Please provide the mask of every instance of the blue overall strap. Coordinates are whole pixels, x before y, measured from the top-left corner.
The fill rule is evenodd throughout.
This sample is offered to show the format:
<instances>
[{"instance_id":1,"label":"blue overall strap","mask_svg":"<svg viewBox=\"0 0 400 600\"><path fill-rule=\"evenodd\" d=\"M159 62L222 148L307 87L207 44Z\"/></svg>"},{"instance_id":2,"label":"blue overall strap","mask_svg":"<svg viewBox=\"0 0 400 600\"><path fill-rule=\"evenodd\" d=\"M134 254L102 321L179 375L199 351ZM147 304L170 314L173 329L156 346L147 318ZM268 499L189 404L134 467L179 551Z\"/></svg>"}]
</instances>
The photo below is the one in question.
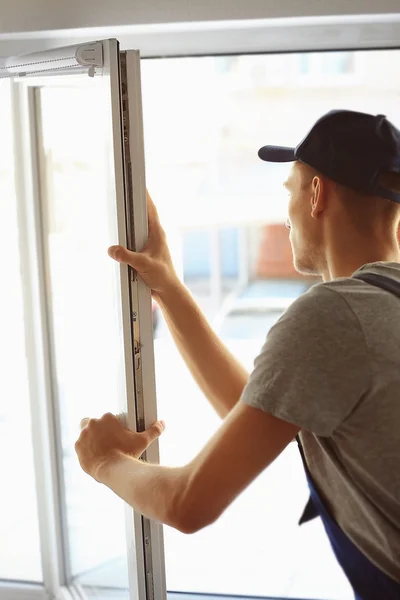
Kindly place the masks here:
<instances>
[{"instance_id":1,"label":"blue overall strap","mask_svg":"<svg viewBox=\"0 0 400 600\"><path fill-rule=\"evenodd\" d=\"M400 582L397 582L383 572L365 556L362 552L343 531L331 515L320 495L308 469L301 443L298 437L298 442L310 492L310 498L300 523L307 521L307 511L311 517L320 516L337 560L349 581L355 594L355 600L400 600Z\"/></svg>"},{"instance_id":2,"label":"blue overall strap","mask_svg":"<svg viewBox=\"0 0 400 600\"><path fill-rule=\"evenodd\" d=\"M378 274L365 272L352 277L385 290L399 297L400 299L400 283L391 278ZM299 521L300 525L309 521L319 516L319 514L310 495L310 497L307 504ZM306 467L305 459L299 438L297 437L298 444L303 463Z\"/></svg>"},{"instance_id":3,"label":"blue overall strap","mask_svg":"<svg viewBox=\"0 0 400 600\"><path fill-rule=\"evenodd\" d=\"M356 600L400 600L400 583L394 580L379 569L375 564L371 562L343 531L331 515L320 495L309 471L299 436L297 436L297 440L306 475L310 493L310 497L302 516L299 524L309 521L317 516L321 517L335 555L354 591ZM385 290L400 298L400 283L386 276L366 272L352 277Z\"/></svg>"},{"instance_id":4,"label":"blue overall strap","mask_svg":"<svg viewBox=\"0 0 400 600\"><path fill-rule=\"evenodd\" d=\"M352 277L353 279L357 279L365 282L385 290L399 297L400 299L400 282L388 277L381 275L366 272L366 273L359 274Z\"/></svg>"}]
</instances>

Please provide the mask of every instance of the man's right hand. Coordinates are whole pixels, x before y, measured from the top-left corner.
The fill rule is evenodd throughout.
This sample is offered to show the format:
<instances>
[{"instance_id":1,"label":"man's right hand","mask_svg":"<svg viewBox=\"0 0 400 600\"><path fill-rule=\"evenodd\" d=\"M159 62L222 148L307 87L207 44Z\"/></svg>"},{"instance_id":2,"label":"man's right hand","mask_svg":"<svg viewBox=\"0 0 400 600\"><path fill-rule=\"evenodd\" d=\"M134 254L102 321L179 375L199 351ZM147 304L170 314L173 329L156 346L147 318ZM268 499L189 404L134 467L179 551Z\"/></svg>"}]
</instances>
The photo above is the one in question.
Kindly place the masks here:
<instances>
[{"instance_id":1,"label":"man's right hand","mask_svg":"<svg viewBox=\"0 0 400 600\"><path fill-rule=\"evenodd\" d=\"M173 265L165 234L160 222L157 210L148 192L147 193L148 219L149 231L148 240L141 252L133 252L121 246L111 246L108 250L108 255L118 262L130 265L152 291L154 296L161 296L178 279Z\"/></svg>"}]
</instances>

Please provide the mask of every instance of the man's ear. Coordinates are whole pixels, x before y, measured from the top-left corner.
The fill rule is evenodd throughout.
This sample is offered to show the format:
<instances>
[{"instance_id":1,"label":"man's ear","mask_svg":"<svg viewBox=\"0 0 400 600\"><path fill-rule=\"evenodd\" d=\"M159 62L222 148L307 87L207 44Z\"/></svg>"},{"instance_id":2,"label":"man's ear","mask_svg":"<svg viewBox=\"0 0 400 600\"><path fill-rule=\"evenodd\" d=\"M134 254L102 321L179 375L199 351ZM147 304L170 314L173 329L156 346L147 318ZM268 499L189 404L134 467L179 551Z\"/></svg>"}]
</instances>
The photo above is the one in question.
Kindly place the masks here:
<instances>
[{"instance_id":1,"label":"man's ear","mask_svg":"<svg viewBox=\"0 0 400 600\"><path fill-rule=\"evenodd\" d=\"M324 209L325 197L325 183L321 177L317 175L313 177L312 183L311 208L311 216L317 219L320 215Z\"/></svg>"}]
</instances>

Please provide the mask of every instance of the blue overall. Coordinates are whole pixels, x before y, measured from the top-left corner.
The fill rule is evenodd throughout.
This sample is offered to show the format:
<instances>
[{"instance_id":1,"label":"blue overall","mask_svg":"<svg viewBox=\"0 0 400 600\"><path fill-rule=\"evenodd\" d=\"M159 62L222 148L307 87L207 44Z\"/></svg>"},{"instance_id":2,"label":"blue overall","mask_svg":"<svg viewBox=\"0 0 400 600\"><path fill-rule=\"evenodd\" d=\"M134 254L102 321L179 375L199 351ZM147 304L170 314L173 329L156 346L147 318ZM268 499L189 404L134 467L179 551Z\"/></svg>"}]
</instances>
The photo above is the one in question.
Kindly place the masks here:
<instances>
[{"instance_id":1,"label":"blue overall","mask_svg":"<svg viewBox=\"0 0 400 600\"><path fill-rule=\"evenodd\" d=\"M336 557L351 585L355 594L355 600L400 600L400 583L394 580L383 572L364 555L341 529L330 514L319 493L308 469L301 443L298 437L299 447L307 478L310 494L310 498L300 520L300 524L311 520L316 517L320 516ZM400 284L390 278L370 273L365 273L354 277L386 290L400 297Z\"/></svg>"}]
</instances>

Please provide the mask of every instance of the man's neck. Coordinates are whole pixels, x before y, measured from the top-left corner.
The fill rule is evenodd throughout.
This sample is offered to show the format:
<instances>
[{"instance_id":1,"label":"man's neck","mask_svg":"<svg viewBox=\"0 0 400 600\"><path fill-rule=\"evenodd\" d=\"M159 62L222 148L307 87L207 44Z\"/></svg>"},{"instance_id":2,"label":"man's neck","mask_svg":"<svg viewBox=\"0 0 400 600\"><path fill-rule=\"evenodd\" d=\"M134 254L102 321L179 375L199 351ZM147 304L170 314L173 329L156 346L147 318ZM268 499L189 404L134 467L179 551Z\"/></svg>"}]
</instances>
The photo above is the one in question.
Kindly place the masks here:
<instances>
[{"instance_id":1,"label":"man's neck","mask_svg":"<svg viewBox=\"0 0 400 600\"><path fill-rule=\"evenodd\" d=\"M332 249L327 254L326 267L323 272L323 276L324 282L343 277L351 277L353 273L366 264L377 262L400 262L400 251L399 246L396 240L391 241L385 240L386 241L378 244L370 244L369 246L358 244L345 243L341 248Z\"/></svg>"}]
</instances>

